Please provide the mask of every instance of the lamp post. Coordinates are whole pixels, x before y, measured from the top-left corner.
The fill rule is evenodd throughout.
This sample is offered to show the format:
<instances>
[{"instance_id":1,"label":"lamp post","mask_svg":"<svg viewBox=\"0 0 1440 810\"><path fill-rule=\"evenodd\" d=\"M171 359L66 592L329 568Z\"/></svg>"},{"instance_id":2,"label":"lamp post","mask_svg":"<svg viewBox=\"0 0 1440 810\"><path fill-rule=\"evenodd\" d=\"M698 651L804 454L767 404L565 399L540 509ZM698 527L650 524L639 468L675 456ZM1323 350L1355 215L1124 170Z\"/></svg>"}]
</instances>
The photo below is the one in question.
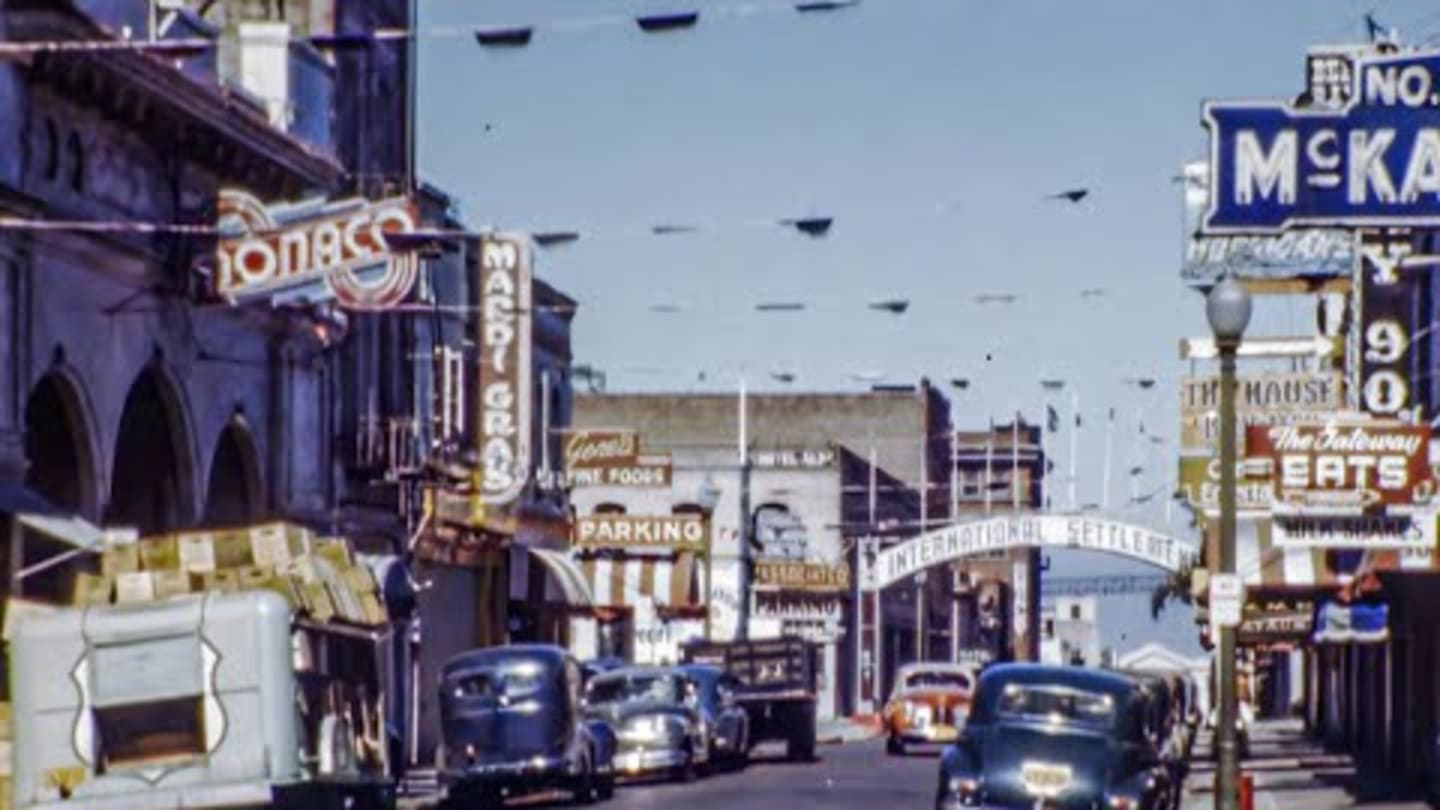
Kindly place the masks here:
<instances>
[{"instance_id":1,"label":"lamp post","mask_svg":"<svg viewBox=\"0 0 1440 810\"><path fill-rule=\"evenodd\" d=\"M711 475L707 473L697 494L697 503L703 511L706 522L705 547L705 605L704 634L707 642L713 640L712 629L713 557L713 515L722 493Z\"/></svg>"},{"instance_id":2,"label":"lamp post","mask_svg":"<svg viewBox=\"0 0 1440 810\"><path fill-rule=\"evenodd\" d=\"M1228 276L1211 289L1206 302L1206 315L1214 335L1220 361L1220 495L1219 574L1234 575L1236 567L1236 414L1235 403L1236 353L1251 316L1251 300L1248 291L1236 280ZM1220 810L1237 810L1239 769L1236 733L1237 700L1236 667L1236 627L1223 625L1219 628L1218 667L1218 767L1216 773L1216 807Z\"/></svg>"}]
</instances>

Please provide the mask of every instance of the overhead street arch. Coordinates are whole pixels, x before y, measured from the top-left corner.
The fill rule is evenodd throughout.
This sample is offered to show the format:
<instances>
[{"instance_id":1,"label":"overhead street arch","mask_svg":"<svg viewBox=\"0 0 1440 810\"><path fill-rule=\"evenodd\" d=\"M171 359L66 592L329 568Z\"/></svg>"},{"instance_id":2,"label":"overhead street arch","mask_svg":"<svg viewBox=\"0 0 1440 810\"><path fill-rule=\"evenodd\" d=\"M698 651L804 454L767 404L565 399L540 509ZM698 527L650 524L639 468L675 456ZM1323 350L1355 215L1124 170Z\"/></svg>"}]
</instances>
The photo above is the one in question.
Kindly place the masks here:
<instances>
[{"instance_id":1,"label":"overhead street arch","mask_svg":"<svg viewBox=\"0 0 1440 810\"><path fill-rule=\"evenodd\" d=\"M993 551L1025 547L1063 548L1103 552L1130 558L1171 572L1180 570L1195 561L1199 551L1195 546L1144 527L1101 518L1078 515L1022 515L1000 516L958 523L920 535L891 547L861 557L860 586L863 591L877 591L915 575L930 567Z\"/></svg>"}]
</instances>

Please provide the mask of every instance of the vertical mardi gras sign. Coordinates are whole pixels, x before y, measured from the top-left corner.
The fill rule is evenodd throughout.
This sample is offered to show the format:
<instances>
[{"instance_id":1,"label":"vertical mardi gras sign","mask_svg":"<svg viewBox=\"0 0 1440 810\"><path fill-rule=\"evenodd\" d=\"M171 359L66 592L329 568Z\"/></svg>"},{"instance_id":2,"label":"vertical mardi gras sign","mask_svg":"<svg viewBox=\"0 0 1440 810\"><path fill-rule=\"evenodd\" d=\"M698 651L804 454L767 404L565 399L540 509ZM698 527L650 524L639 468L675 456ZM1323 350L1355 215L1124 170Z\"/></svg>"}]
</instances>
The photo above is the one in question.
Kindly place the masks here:
<instances>
[{"instance_id":1,"label":"vertical mardi gras sign","mask_svg":"<svg viewBox=\"0 0 1440 810\"><path fill-rule=\"evenodd\" d=\"M531 451L531 291L531 251L528 236L511 234L494 234L481 237L479 255L479 351L478 446L481 460L474 487L484 503L502 505L514 501L523 490L529 474Z\"/></svg>"}]
</instances>

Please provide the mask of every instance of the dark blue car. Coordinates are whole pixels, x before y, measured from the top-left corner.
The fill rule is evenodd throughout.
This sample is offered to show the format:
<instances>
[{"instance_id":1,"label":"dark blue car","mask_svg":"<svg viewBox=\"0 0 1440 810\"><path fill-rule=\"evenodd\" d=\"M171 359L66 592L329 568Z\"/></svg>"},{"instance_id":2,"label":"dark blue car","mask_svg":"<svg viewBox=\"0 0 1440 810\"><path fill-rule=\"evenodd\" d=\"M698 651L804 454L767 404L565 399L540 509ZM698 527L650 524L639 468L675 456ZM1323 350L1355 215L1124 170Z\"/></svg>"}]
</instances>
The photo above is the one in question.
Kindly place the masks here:
<instances>
[{"instance_id":1,"label":"dark blue car","mask_svg":"<svg viewBox=\"0 0 1440 810\"><path fill-rule=\"evenodd\" d=\"M987 669L980 679L968 721L958 742L945 750L940 764L936 808L1023 808L1027 810L1161 810L1170 794L1169 774L1148 730L1149 695L1134 678L1110 671L1026 664L1004 664Z\"/></svg>"},{"instance_id":2,"label":"dark blue car","mask_svg":"<svg viewBox=\"0 0 1440 810\"><path fill-rule=\"evenodd\" d=\"M578 803L590 803L613 795L615 733L607 723L586 717L582 707L583 672L579 663L558 646L520 645L468 651L446 663L440 679L440 702L443 739L437 765L438 776L452 803L468 807L498 805L504 798L542 790L560 789L570 792Z\"/></svg>"}]
</instances>

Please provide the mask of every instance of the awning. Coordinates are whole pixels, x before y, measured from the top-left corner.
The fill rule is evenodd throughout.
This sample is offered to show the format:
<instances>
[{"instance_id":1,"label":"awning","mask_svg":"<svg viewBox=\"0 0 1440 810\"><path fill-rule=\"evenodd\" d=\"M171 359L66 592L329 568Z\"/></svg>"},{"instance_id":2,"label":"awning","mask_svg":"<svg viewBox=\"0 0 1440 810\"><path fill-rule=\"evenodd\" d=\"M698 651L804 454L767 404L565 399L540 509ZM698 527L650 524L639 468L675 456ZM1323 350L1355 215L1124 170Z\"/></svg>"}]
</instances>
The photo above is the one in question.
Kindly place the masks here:
<instances>
[{"instance_id":1,"label":"awning","mask_svg":"<svg viewBox=\"0 0 1440 810\"><path fill-rule=\"evenodd\" d=\"M566 604L573 607L590 608L595 604L589 584L584 573L568 552L533 547L529 547L532 557L540 561L556 581L564 595Z\"/></svg>"},{"instance_id":2,"label":"awning","mask_svg":"<svg viewBox=\"0 0 1440 810\"><path fill-rule=\"evenodd\" d=\"M696 571L698 555L692 552L683 552L674 556L613 558L600 556L587 558L581 564L597 605L608 607L633 607L643 599L651 600L656 608L691 608L698 605Z\"/></svg>"},{"instance_id":3,"label":"awning","mask_svg":"<svg viewBox=\"0 0 1440 810\"><path fill-rule=\"evenodd\" d=\"M97 527L80 517L63 511L54 506L37 493L18 483L0 483L0 513L11 515L18 523L30 530L71 546L70 550L53 556L15 572L15 579L22 579L61 564L86 552L98 552L103 544L103 532Z\"/></svg>"},{"instance_id":4,"label":"awning","mask_svg":"<svg viewBox=\"0 0 1440 810\"><path fill-rule=\"evenodd\" d=\"M1327 600L1318 608L1315 623L1315 629L1312 639L1316 644L1376 643L1385 641L1388 637L1388 605L1383 603L1363 603L1343 604Z\"/></svg>"}]
</instances>

